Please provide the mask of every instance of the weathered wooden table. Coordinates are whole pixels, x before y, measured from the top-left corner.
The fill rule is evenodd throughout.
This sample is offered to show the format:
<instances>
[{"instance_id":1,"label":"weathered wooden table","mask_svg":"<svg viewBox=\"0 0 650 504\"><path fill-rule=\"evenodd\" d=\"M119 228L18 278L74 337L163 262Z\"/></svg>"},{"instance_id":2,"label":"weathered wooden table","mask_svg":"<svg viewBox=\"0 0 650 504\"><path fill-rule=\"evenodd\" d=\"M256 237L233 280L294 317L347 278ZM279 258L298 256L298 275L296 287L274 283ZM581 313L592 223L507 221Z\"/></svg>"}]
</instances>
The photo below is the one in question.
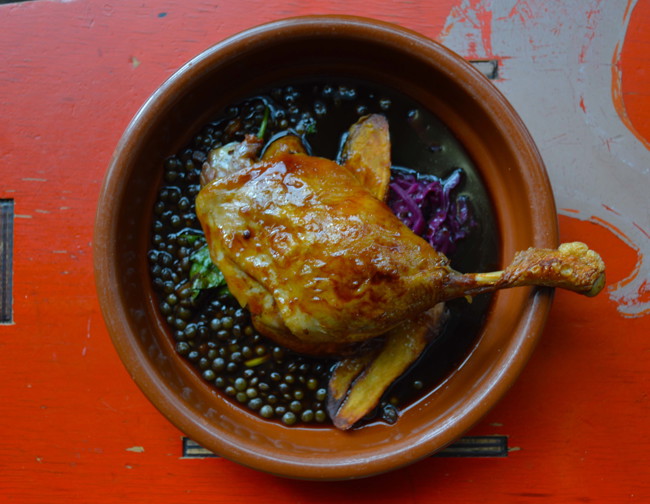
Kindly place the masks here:
<instances>
[{"instance_id":1,"label":"weathered wooden table","mask_svg":"<svg viewBox=\"0 0 650 504\"><path fill-rule=\"evenodd\" d=\"M400 2L391 0L289 2L280 0L184 1L40 0L0 5L0 372L3 395L0 405L0 502L8 502L178 502L434 502L650 502L650 397L650 143L649 0L453 0ZM443 43L485 68L528 125L546 161L559 208L562 240L583 240L602 253L608 267L609 288L594 300L558 291L543 339L518 383L456 449L380 477L353 482L320 483L285 480L252 471L193 447L145 398L125 372L109 340L97 305L92 266L92 235L96 201L109 158L125 126L149 94L180 65L205 48L245 28L278 18L315 13L347 13L379 18L414 29ZM473 449L481 439L489 443L482 451Z\"/></svg>"}]
</instances>

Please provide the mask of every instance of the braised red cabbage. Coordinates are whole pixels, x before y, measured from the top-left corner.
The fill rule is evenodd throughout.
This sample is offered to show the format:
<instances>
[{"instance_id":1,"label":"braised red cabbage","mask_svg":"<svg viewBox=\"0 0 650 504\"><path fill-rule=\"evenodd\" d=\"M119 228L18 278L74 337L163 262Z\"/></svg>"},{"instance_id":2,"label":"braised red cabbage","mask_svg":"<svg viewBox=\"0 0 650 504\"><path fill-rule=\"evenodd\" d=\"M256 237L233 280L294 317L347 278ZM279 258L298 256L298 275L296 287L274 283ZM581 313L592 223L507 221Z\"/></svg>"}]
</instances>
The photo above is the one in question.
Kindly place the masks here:
<instances>
[{"instance_id":1,"label":"braised red cabbage","mask_svg":"<svg viewBox=\"0 0 650 504\"><path fill-rule=\"evenodd\" d=\"M457 169L444 179L431 175L426 175L400 168L393 168L391 178L387 203L400 220L417 234L425 239L438 251L447 255L452 254L456 248L456 243L468 235L469 231L475 224L471 214L470 203L466 195L457 195L455 189L460 185L463 170Z\"/></svg>"}]
</instances>

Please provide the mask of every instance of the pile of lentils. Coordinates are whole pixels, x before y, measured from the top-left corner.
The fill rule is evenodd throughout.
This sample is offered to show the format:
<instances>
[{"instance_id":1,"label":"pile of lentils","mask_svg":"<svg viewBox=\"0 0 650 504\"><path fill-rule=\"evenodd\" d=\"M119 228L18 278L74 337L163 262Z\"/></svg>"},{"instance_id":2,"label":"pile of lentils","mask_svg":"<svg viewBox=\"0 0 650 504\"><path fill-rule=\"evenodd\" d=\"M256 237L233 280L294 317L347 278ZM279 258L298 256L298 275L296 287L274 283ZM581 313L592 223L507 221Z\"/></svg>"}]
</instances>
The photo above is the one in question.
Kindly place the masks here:
<instances>
[{"instance_id":1,"label":"pile of lentils","mask_svg":"<svg viewBox=\"0 0 650 504\"><path fill-rule=\"evenodd\" d=\"M176 351L188 361L205 380L239 403L265 418L279 420L285 425L328 423L329 419L326 412L327 384L335 360L305 356L278 346L258 333L252 324L249 313L224 289L206 289L196 293L189 278L193 254L206 244L195 211L195 199L200 189L199 180L201 168L211 150L231 142L243 140L246 134L258 134L264 123L265 139L288 132L300 135L308 146L312 138L317 144L320 131L337 131L332 145L339 146L341 134L362 115L375 112L386 113L391 106L391 99L350 86L305 84L301 86L284 86L245 100L225 111L196 135L188 146L165 161L163 178L155 205L150 247L148 255L151 276L159 301L160 312L165 317L173 335ZM391 424L397 419L396 397L381 403L374 416Z\"/></svg>"}]
</instances>

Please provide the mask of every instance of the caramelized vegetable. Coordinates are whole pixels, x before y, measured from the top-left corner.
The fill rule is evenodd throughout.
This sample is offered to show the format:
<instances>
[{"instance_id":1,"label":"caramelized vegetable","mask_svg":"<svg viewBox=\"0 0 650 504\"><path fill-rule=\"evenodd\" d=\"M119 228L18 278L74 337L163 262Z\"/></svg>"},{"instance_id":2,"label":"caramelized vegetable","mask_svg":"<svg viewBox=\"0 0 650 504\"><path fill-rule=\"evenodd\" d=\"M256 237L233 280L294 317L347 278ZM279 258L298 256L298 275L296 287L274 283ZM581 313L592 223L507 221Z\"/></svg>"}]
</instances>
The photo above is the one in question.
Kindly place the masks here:
<instances>
[{"instance_id":1,"label":"caramelized vegetable","mask_svg":"<svg viewBox=\"0 0 650 504\"><path fill-rule=\"evenodd\" d=\"M441 328L445 311L442 302L429 310L404 322L386 334L381 347L340 361L334 371L329 383L328 412L335 426L345 431L365 416L376 406L385 390L415 362L432 338Z\"/></svg>"},{"instance_id":2,"label":"caramelized vegetable","mask_svg":"<svg viewBox=\"0 0 650 504\"><path fill-rule=\"evenodd\" d=\"M350 128L340 156L341 164L355 175L363 186L367 188L375 197L382 201L386 199L390 179L391 157L391 150L388 123L384 115L372 114L363 117Z\"/></svg>"}]
</instances>

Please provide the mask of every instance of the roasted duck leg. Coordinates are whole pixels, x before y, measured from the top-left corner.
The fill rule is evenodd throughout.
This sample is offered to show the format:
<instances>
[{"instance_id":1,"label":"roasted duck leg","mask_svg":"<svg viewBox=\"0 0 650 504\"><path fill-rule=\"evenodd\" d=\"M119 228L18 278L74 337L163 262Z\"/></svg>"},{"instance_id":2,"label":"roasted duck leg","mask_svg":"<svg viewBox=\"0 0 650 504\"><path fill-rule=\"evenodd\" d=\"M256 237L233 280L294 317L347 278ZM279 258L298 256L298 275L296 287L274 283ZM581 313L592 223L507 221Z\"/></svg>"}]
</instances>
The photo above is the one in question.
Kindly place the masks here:
<instances>
[{"instance_id":1,"label":"roasted duck leg","mask_svg":"<svg viewBox=\"0 0 650 504\"><path fill-rule=\"evenodd\" d=\"M382 394L420 355L434 336L438 334L445 319L444 303L439 303L427 311L407 320L384 335L383 340L377 348L363 348L357 353L342 359L335 368L329 383L328 412L335 426L346 431L365 416L378 404ZM467 295L496 289L499 283L509 286L526 285L530 280L534 284L538 284L539 275L543 274L546 278L545 283L556 286L565 286L576 291L576 285L573 280L565 281L576 262L581 263L583 254L591 255L586 247L580 243L562 244L558 250L531 249L517 254L512 264L504 271L472 275L462 275L450 284ZM602 288L603 276L594 282L587 281L582 292L587 295L593 295ZM527 278L532 269L538 273L532 273L534 278Z\"/></svg>"},{"instance_id":2,"label":"roasted duck leg","mask_svg":"<svg viewBox=\"0 0 650 504\"><path fill-rule=\"evenodd\" d=\"M427 310L441 301L519 285L541 285L567 288L589 295L597 293L604 283L604 266L598 255L581 244L564 245L557 250L532 250L519 254L514 263L502 272L486 274L462 274L451 269L448 259L403 225L383 202L374 197L351 172L328 159L282 152L272 159L256 162L221 177L204 186L197 198L196 206L214 261L226 277L230 290L243 306L248 306L259 330L291 348L306 352L311 347L317 351L335 350L383 334L403 321Z\"/></svg>"},{"instance_id":3,"label":"roasted duck leg","mask_svg":"<svg viewBox=\"0 0 650 504\"><path fill-rule=\"evenodd\" d=\"M406 228L381 200L385 195L386 150L391 151L380 121L366 120L350 129L341 165L325 159L308 156L297 139L290 137L268 147L261 159L257 160L262 141L252 137L239 144L228 145L211 154L201 177L203 186L196 205L212 257L225 276L230 289L242 306L248 306L257 330L281 344L300 352L316 354L340 354L373 337L384 336L382 346L342 360L330 383L330 414L338 427L346 429L373 408L382 392L417 358L440 323L444 300L522 285L542 285L566 288L594 296L604 285L604 266L598 255L580 243L562 245L558 250L532 249L517 254L512 264L501 272L464 274L451 270L448 259ZM372 157L379 148L378 160Z\"/></svg>"}]
</instances>

